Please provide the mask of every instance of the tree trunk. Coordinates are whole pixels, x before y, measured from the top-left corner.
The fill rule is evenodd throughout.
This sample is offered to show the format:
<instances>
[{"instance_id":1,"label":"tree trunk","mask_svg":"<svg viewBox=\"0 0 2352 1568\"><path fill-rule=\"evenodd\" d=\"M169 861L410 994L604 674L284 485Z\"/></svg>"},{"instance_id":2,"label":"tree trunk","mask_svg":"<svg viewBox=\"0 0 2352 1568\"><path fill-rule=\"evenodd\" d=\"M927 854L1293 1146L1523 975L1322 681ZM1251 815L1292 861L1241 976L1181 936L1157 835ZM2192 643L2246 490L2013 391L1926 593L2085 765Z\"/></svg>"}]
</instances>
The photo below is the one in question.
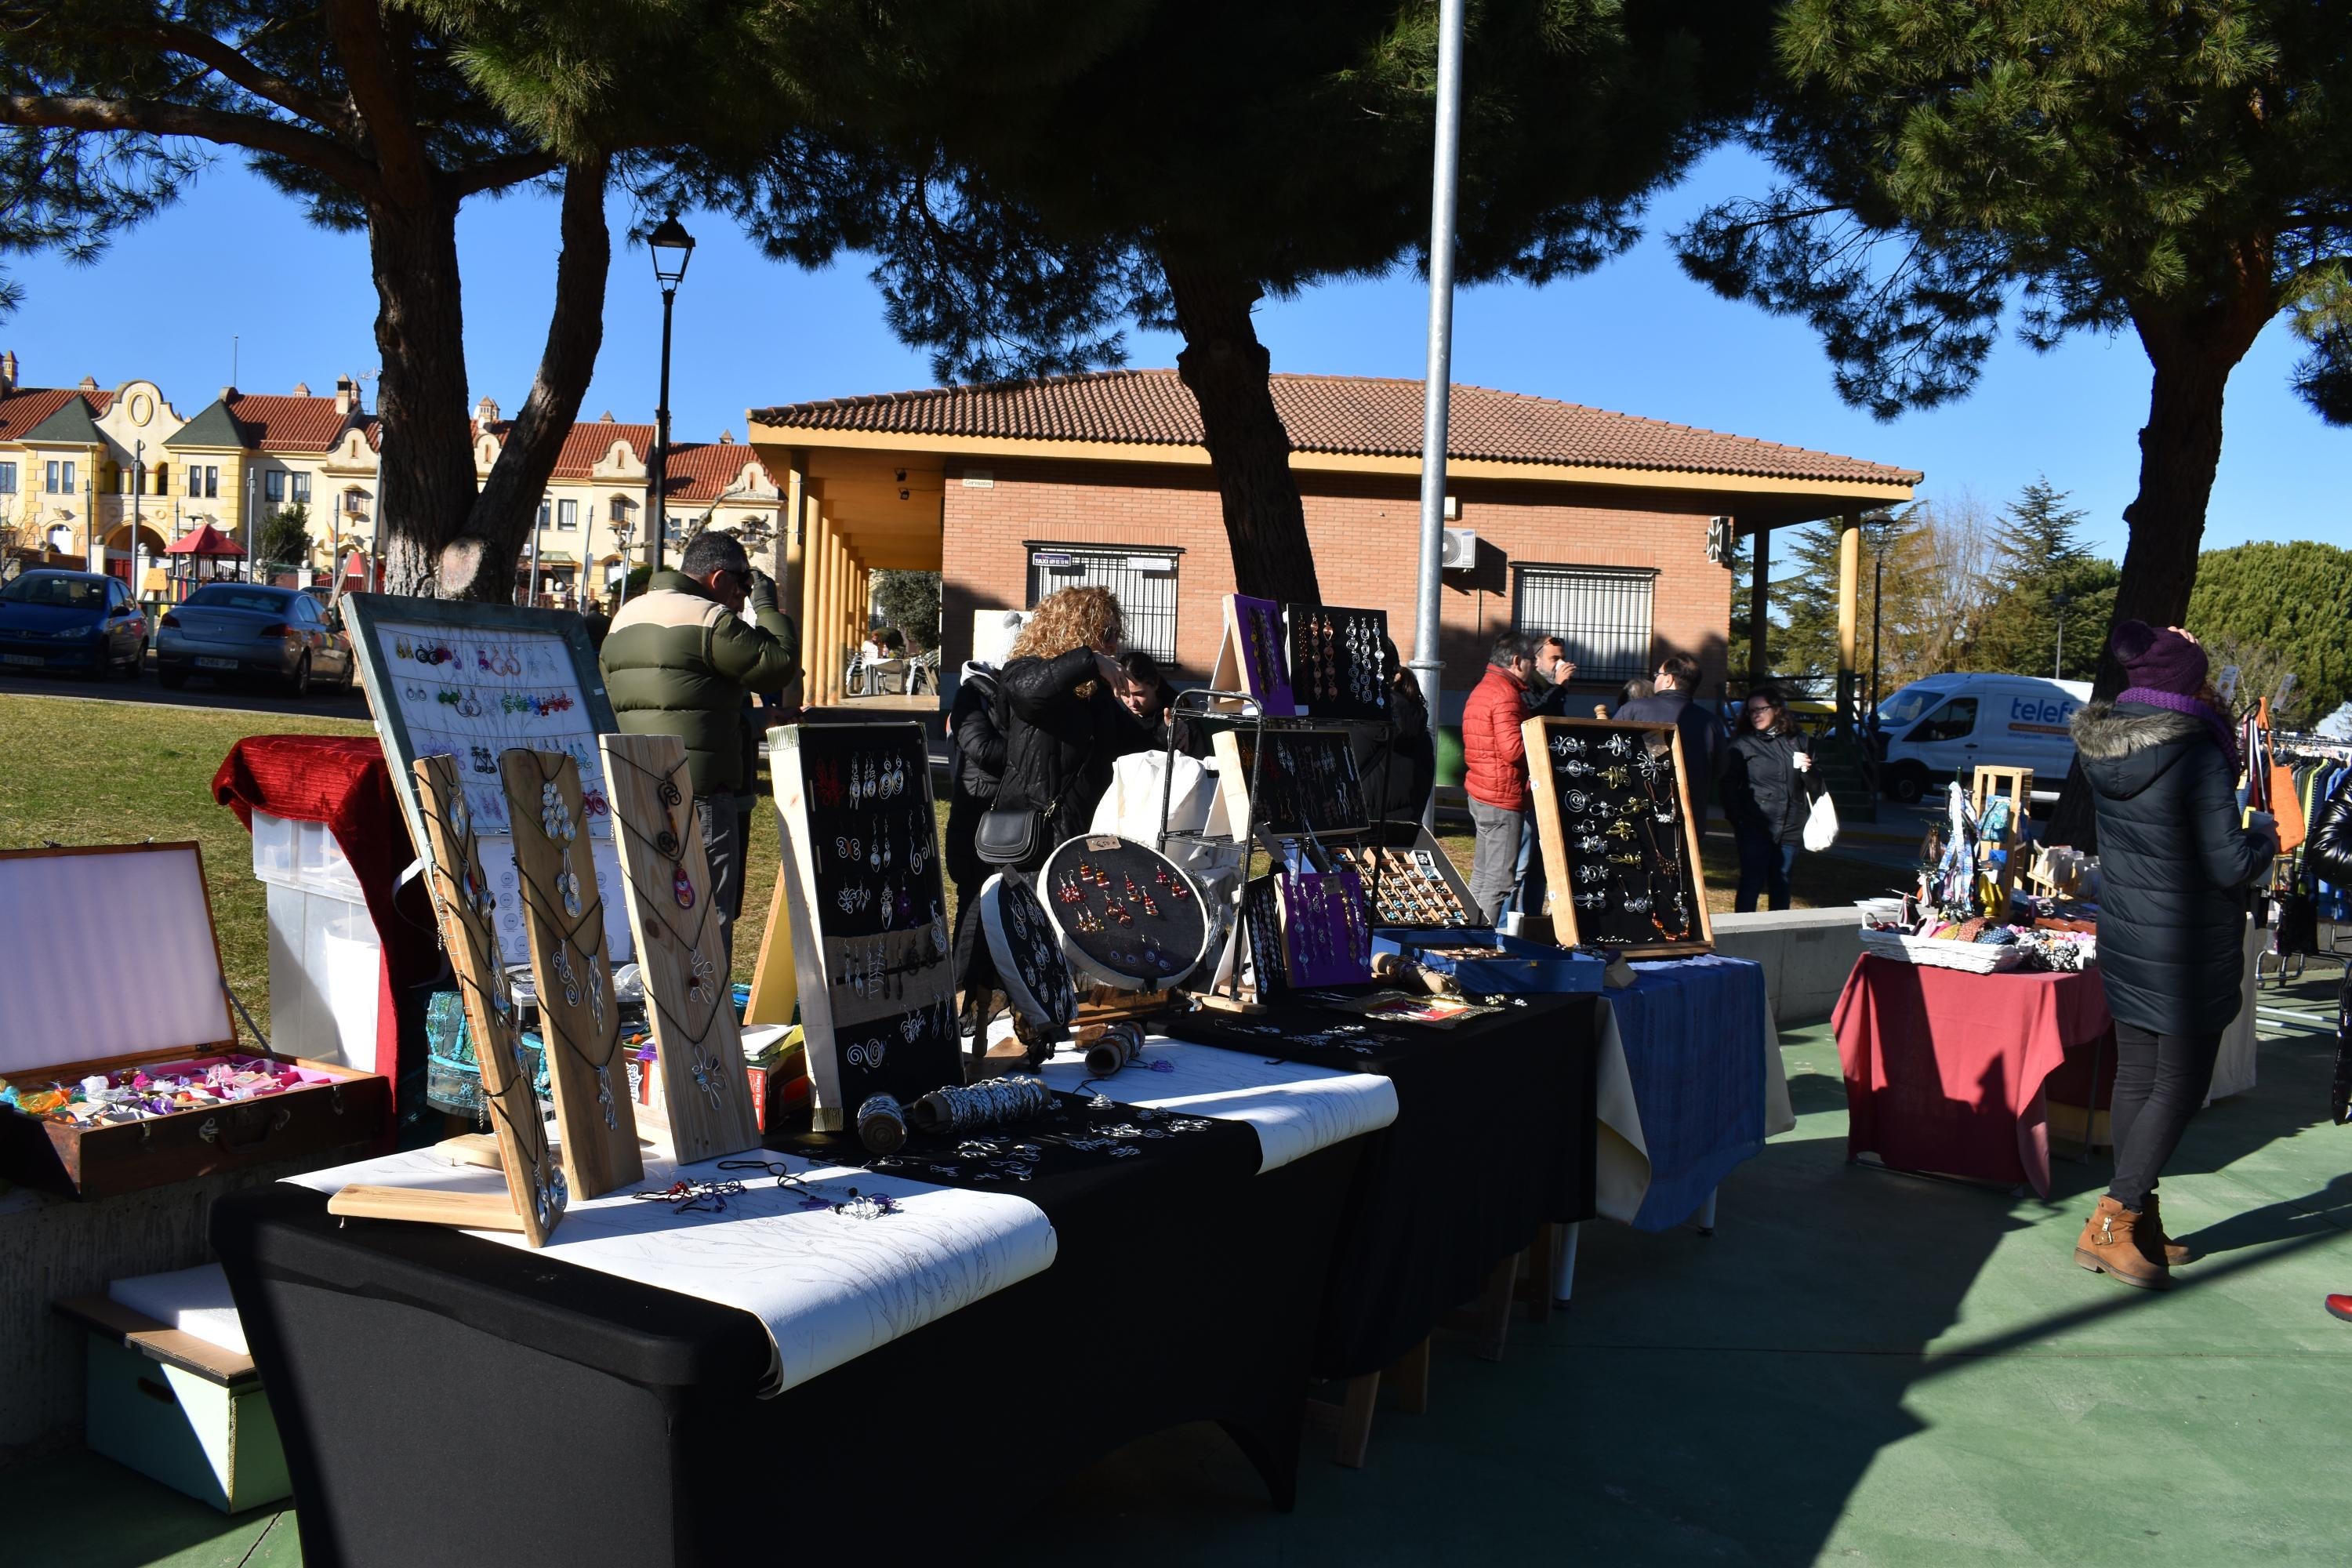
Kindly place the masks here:
<instances>
[{"instance_id":1,"label":"tree trunk","mask_svg":"<svg viewBox=\"0 0 2352 1568\"><path fill-rule=\"evenodd\" d=\"M1178 355L1179 374L1199 403L1206 445L1218 483L1237 588L1244 594L1292 603L1317 603L1322 598L1298 490L1288 465L1290 442L1271 395L1268 353L1256 338L1249 313L1262 289L1228 264L1184 256L1180 249L1163 244L1160 256L1186 346Z\"/></svg>"},{"instance_id":2,"label":"tree trunk","mask_svg":"<svg viewBox=\"0 0 2352 1568\"><path fill-rule=\"evenodd\" d=\"M2101 630L2102 650L2094 686L2095 700L2110 699L2126 687L2123 668L2105 647L2115 626L2134 618L2160 628L2183 624L2193 587L2207 510L2222 446L2222 414L2227 379L2278 306L2264 270L2233 299L2186 313L2136 309L2134 321L2153 367L2149 416L2138 437L2142 452L2138 492L2124 511L2128 535L2112 622ZM2095 817L2079 764L2071 770L2044 836L2045 841L2095 851Z\"/></svg>"},{"instance_id":3,"label":"tree trunk","mask_svg":"<svg viewBox=\"0 0 2352 1568\"><path fill-rule=\"evenodd\" d=\"M455 233L456 203L436 195L419 208L379 202L369 206L371 258L379 300L376 336L382 361L378 411L382 421L378 523L383 533L387 592L430 597L439 592L442 552L466 522L476 504L476 482L468 419L459 274Z\"/></svg>"},{"instance_id":4,"label":"tree trunk","mask_svg":"<svg viewBox=\"0 0 2352 1568\"><path fill-rule=\"evenodd\" d=\"M512 599L515 564L529 536L537 508L579 409L600 349L611 241L604 205L610 159L599 153L572 163L565 178L555 297L541 360L530 393L514 420L460 538L443 550L445 588L455 596L507 603ZM449 564L463 555L482 563L460 586L448 588ZM590 562L582 561L581 582L587 583Z\"/></svg>"}]
</instances>

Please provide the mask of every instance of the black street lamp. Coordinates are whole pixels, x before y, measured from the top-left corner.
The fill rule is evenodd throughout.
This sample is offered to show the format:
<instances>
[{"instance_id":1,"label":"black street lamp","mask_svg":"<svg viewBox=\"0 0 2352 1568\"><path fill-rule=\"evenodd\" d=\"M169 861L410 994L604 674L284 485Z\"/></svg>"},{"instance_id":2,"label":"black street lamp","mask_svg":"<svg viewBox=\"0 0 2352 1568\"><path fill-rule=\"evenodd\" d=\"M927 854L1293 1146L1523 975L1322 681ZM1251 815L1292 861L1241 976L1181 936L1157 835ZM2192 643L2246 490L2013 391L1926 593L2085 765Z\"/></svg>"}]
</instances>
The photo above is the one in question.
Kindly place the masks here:
<instances>
[{"instance_id":1,"label":"black street lamp","mask_svg":"<svg viewBox=\"0 0 2352 1568\"><path fill-rule=\"evenodd\" d=\"M663 570L667 526L666 489L670 416L668 400L674 295L684 277L696 242L680 224L674 209L648 237L655 272L663 295L663 327L656 442L649 474L653 510L650 567L655 574Z\"/></svg>"},{"instance_id":2,"label":"black street lamp","mask_svg":"<svg viewBox=\"0 0 2352 1568\"><path fill-rule=\"evenodd\" d=\"M1884 564L1885 554L1893 537L1896 520L1891 510L1880 509L1862 517L1873 547L1874 593L1868 733L1876 734L1877 714L1881 700L1881 637Z\"/></svg>"}]
</instances>

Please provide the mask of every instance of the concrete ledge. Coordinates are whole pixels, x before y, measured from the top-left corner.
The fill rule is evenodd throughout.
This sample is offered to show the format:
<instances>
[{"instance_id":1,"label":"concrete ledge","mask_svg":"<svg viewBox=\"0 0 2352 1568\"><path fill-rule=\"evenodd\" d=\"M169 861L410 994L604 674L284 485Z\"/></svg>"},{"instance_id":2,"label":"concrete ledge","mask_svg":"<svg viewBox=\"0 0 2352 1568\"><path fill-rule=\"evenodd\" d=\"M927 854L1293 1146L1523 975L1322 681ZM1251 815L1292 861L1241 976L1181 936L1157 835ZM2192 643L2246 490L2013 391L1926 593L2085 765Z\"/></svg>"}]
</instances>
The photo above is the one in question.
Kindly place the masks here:
<instances>
[{"instance_id":1,"label":"concrete ledge","mask_svg":"<svg viewBox=\"0 0 2352 1568\"><path fill-rule=\"evenodd\" d=\"M1860 910L1851 907L1716 915L1710 918L1718 953L1758 962L1763 968L1774 1022L1782 1026L1827 1018L1859 953Z\"/></svg>"}]
</instances>

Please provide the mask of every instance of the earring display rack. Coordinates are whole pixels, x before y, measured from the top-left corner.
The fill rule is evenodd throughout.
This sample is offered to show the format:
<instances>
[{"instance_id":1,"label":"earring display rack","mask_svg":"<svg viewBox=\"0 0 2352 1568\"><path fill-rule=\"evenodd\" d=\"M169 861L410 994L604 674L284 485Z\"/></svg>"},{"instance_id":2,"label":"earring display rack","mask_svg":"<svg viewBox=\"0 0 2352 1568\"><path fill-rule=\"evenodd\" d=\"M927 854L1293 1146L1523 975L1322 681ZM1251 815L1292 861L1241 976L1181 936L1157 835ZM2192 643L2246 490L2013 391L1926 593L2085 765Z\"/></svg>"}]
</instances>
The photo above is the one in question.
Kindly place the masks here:
<instances>
[{"instance_id":1,"label":"earring display rack","mask_svg":"<svg viewBox=\"0 0 2352 1568\"><path fill-rule=\"evenodd\" d=\"M1223 637L1210 685L1220 697L1245 697L1265 715L1288 717L1298 711L1288 662L1282 606L1276 601L1235 594L1223 597Z\"/></svg>"},{"instance_id":2,"label":"earring display rack","mask_svg":"<svg viewBox=\"0 0 2352 1568\"><path fill-rule=\"evenodd\" d=\"M541 1026L561 1132L562 1163L574 1199L591 1198L642 1180L643 1169L622 1044L621 1010L613 988L604 939L604 912L583 827L579 772L569 753L514 749L499 759L508 801Z\"/></svg>"},{"instance_id":3,"label":"earring display rack","mask_svg":"<svg viewBox=\"0 0 2352 1568\"><path fill-rule=\"evenodd\" d=\"M1212 740L1229 821L1246 821L1282 838L1360 834L1370 825L1349 735L1345 730L1267 724L1256 729L1232 728L1219 731Z\"/></svg>"},{"instance_id":4,"label":"earring display rack","mask_svg":"<svg viewBox=\"0 0 2352 1568\"><path fill-rule=\"evenodd\" d=\"M1375 925L1419 928L1480 927L1486 923L1477 911L1458 872L1442 847L1416 825L1383 825L1394 828L1410 826L1415 837L1428 842L1405 845L1366 843L1333 845L1328 852L1335 866L1353 870L1361 879Z\"/></svg>"},{"instance_id":5,"label":"earring display rack","mask_svg":"<svg viewBox=\"0 0 2352 1568\"><path fill-rule=\"evenodd\" d=\"M679 1163L691 1163L757 1148L760 1138L703 842L682 740L668 734L607 734L601 742L627 900L672 1145Z\"/></svg>"},{"instance_id":6,"label":"earring display rack","mask_svg":"<svg viewBox=\"0 0 2352 1568\"><path fill-rule=\"evenodd\" d=\"M1282 907L1282 931L1286 976L1291 984L1306 986L1360 984L1370 980L1371 934L1363 887L1354 871L1285 872L1276 879Z\"/></svg>"},{"instance_id":7,"label":"earring display rack","mask_svg":"<svg viewBox=\"0 0 2352 1568\"><path fill-rule=\"evenodd\" d=\"M1388 690L1395 671L1387 653L1388 619L1385 611L1295 604L1284 606L1287 624L1290 684L1299 710L1323 719L1384 720L1388 717Z\"/></svg>"},{"instance_id":8,"label":"earring display rack","mask_svg":"<svg viewBox=\"0 0 2352 1568\"><path fill-rule=\"evenodd\" d=\"M1014 1011L1035 1027L1056 1031L1067 1028L1076 1014L1077 999L1071 972L1057 930L1024 873L999 871L990 877L979 893L981 921L1000 981Z\"/></svg>"},{"instance_id":9,"label":"earring display rack","mask_svg":"<svg viewBox=\"0 0 2352 1568\"><path fill-rule=\"evenodd\" d=\"M1175 864L1148 847L1110 834L1067 839L1049 855L1037 874L1042 904L1074 969L1121 989L1165 989L1194 972L1205 952L1212 930L1204 897L1197 884Z\"/></svg>"},{"instance_id":10,"label":"earring display rack","mask_svg":"<svg viewBox=\"0 0 2352 1568\"><path fill-rule=\"evenodd\" d=\"M1523 725L1538 831L1549 886L1554 923L1562 946L1604 946L1633 958L1711 952L1712 932L1700 871L1699 825L1693 811L1680 737L1675 724L1535 717Z\"/></svg>"},{"instance_id":11,"label":"earring display rack","mask_svg":"<svg viewBox=\"0 0 2352 1568\"><path fill-rule=\"evenodd\" d=\"M795 724L769 731L772 784L782 821L782 866L816 1130L839 1132L867 1097L886 1092L908 1104L941 1085L963 1082L935 810L927 743L918 723Z\"/></svg>"}]
</instances>

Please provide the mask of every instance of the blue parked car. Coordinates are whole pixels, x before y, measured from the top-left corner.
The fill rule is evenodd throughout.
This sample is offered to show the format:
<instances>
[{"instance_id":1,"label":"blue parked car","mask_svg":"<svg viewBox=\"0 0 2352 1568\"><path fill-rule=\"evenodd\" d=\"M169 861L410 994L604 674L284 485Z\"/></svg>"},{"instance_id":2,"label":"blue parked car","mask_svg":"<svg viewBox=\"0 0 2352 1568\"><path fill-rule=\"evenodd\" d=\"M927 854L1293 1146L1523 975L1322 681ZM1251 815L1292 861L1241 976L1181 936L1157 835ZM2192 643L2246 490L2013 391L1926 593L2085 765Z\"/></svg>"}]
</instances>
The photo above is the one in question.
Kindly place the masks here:
<instances>
[{"instance_id":1,"label":"blue parked car","mask_svg":"<svg viewBox=\"0 0 2352 1568\"><path fill-rule=\"evenodd\" d=\"M15 669L82 673L96 678L113 671L136 679L143 665L146 628L144 616L121 581L100 574L37 569L24 572L0 590L0 667Z\"/></svg>"}]
</instances>

